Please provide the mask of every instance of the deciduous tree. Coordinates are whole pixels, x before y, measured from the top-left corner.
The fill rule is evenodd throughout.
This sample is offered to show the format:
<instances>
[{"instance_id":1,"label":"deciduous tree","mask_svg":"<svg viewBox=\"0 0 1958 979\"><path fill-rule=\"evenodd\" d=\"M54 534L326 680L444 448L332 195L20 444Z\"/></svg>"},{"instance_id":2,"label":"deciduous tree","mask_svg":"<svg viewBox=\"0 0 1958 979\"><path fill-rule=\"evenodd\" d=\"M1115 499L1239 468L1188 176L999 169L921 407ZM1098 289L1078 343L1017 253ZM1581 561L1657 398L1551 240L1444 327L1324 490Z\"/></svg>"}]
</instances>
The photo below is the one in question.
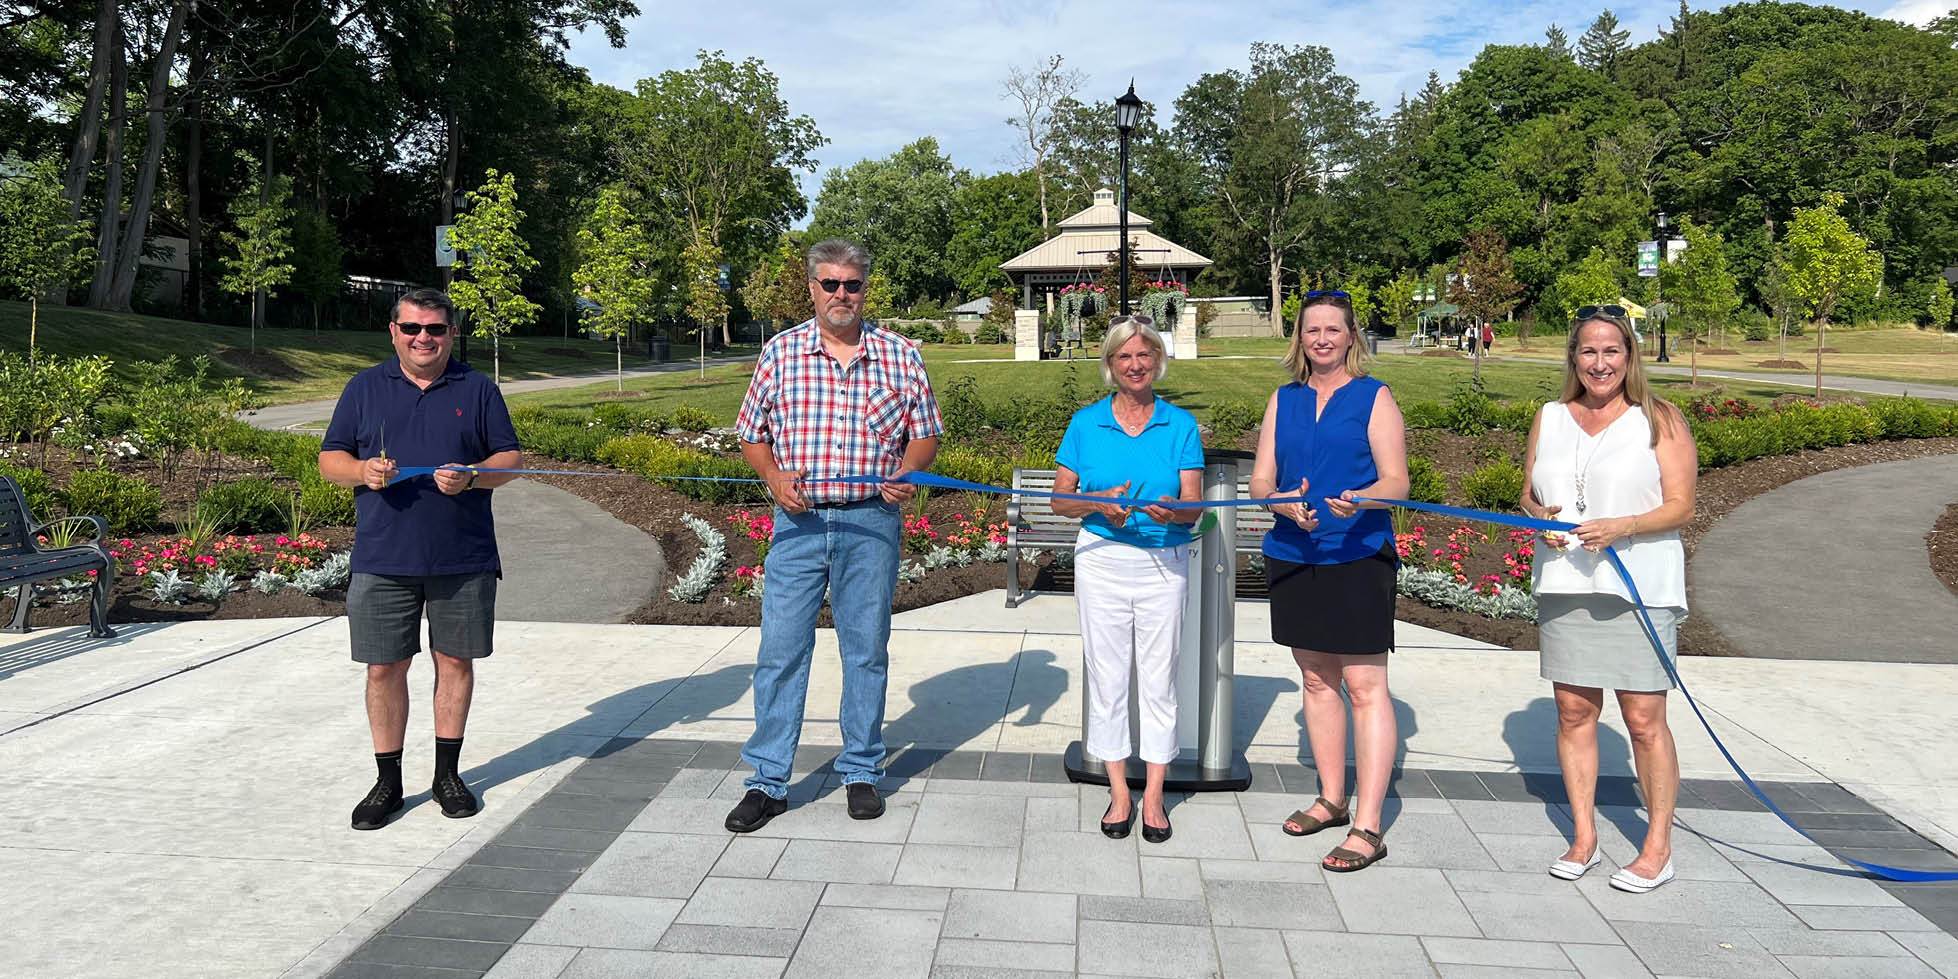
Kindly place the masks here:
<instances>
[{"instance_id":1,"label":"deciduous tree","mask_svg":"<svg viewBox=\"0 0 1958 979\"><path fill-rule=\"evenodd\" d=\"M1823 337L1830 316L1844 299L1874 292L1882 282L1883 258L1864 238L1854 232L1839 211L1845 201L1841 194L1827 193L1821 205L1798 210L1783 245L1783 265L1789 289L1812 319L1816 334L1815 375L1816 397L1821 397Z\"/></svg>"},{"instance_id":2,"label":"deciduous tree","mask_svg":"<svg viewBox=\"0 0 1958 979\"><path fill-rule=\"evenodd\" d=\"M274 289L291 281L295 268L290 262L292 251L289 204L291 183L289 176L269 176L255 168L246 191L233 198L229 211L236 230L226 232L220 237L229 252L222 258L223 274L219 284L226 292L251 296L251 348L254 353L256 330L264 325L266 306Z\"/></svg>"},{"instance_id":3,"label":"deciduous tree","mask_svg":"<svg viewBox=\"0 0 1958 979\"><path fill-rule=\"evenodd\" d=\"M1510 312L1516 307L1523 289L1522 284L1515 279L1505 240L1500 233L1488 228L1471 234L1465 239L1457 276L1451 285L1450 298L1478 328ZM1479 367L1484 354L1483 345L1478 342L1472 346L1476 352L1474 377L1479 381Z\"/></svg>"},{"instance_id":4,"label":"deciduous tree","mask_svg":"<svg viewBox=\"0 0 1958 979\"><path fill-rule=\"evenodd\" d=\"M493 379L500 384L500 337L519 327L535 322L541 308L523 294L523 276L538 265L517 229L524 216L518 205L518 194L514 175L490 169L483 185L467 194L467 210L458 216L450 240L456 252L460 271L451 291L458 310L465 314L474 335L493 340Z\"/></svg>"},{"instance_id":5,"label":"deciduous tree","mask_svg":"<svg viewBox=\"0 0 1958 979\"><path fill-rule=\"evenodd\" d=\"M603 189L577 239L583 262L573 274L573 286L597 306L588 310L585 318L595 332L615 340L615 365L617 390L623 392L623 343L634 325L653 315L655 282L653 249L642 225L628 211L621 188L614 186Z\"/></svg>"},{"instance_id":6,"label":"deciduous tree","mask_svg":"<svg viewBox=\"0 0 1958 979\"><path fill-rule=\"evenodd\" d=\"M1712 331L1716 337L1724 336L1724 325L1740 304L1736 278L1730 271L1723 240L1719 235L1689 218L1682 218L1680 225L1681 236L1687 241L1687 250L1680 258L1661 266L1663 292L1679 309L1687 329L1682 333L1691 345L1692 385L1697 386L1697 337Z\"/></svg>"},{"instance_id":7,"label":"deciduous tree","mask_svg":"<svg viewBox=\"0 0 1958 979\"><path fill-rule=\"evenodd\" d=\"M84 272L94 260L87 222L71 216L53 162L41 162L10 178L0 181L0 283L10 292L27 299L30 306L29 363L35 363L38 334L38 304L43 293Z\"/></svg>"},{"instance_id":8,"label":"deciduous tree","mask_svg":"<svg viewBox=\"0 0 1958 979\"><path fill-rule=\"evenodd\" d=\"M1054 111L1058 104L1074 98L1086 78L1080 71L1063 67L1063 55L1054 54L1032 70L1016 66L1011 68L1003 85L1005 98L1013 105L1014 113L1006 123L1020 132L1020 143L1015 149L1023 169L1031 173L1037 186L1040 228L1044 231L1051 226L1048 203L1047 160L1055 145Z\"/></svg>"}]
</instances>

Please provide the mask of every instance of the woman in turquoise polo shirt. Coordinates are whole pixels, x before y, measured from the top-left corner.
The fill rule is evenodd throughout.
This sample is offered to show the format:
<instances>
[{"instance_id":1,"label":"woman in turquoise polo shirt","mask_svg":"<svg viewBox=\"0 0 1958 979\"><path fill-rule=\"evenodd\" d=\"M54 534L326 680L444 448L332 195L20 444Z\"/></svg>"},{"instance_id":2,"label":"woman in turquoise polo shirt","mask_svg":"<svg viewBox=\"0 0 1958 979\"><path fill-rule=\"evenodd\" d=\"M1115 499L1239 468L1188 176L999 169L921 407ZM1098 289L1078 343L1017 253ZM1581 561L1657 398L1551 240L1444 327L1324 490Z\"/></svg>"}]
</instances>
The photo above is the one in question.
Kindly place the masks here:
<instances>
[{"instance_id":1,"label":"woman in turquoise polo shirt","mask_svg":"<svg viewBox=\"0 0 1958 979\"><path fill-rule=\"evenodd\" d=\"M1054 512L1083 521L1075 549L1075 585L1088 683L1087 755L1106 763L1111 801L1101 820L1102 833L1117 840L1128 836L1135 812L1124 768L1129 755L1139 754L1145 765L1142 823L1144 840L1159 844L1172 836L1162 790L1168 765L1177 756L1176 661L1186 586L1190 527L1201 511L1055 500ZM1057 454L1056 491L1164 501L1200 499L1203 452L1195 417L1155 395L1154 384L1166 374L1165 344L1149 316L1114 317L1102 345L1101 371L1115 393L1079 410L1071 420ZM1140 749L1131 742L1128 697L1131 661L1135 668Z\"/></svg>"},{"instance_id":2,"label":"woman in turquoise polo shirt","mask_svg":"<svg viewBox=\"0 0 1958 979\"><path fill-rule=\"evenodd\" d=\"M1291 647L1303 677L1304 719L1319 780L1319 798L1284 822L1285 833L1302 837L1335 826L1351 826L1345 841L1321 861L1329 872L1354 872L1384 858L1382 811L1397 744L1396 720L1388 690L1386 654L1392 646L1397 563L1389 511L1355 497L1403 499L1409 487L1402 416L1387 386L1368 375L1350 298L1342 291L1313 291L1302 305L1283 364L1295 379L1273 393L1264 419L1251 482L1253 496L1305 496L1310 501L1270 507L1279 518L1264 540L1274 643ZM1349 814L1345 776L1347 713L1340 692L1342 683L1352 704L1357 797Z\"/></svg>"}]
</instances>

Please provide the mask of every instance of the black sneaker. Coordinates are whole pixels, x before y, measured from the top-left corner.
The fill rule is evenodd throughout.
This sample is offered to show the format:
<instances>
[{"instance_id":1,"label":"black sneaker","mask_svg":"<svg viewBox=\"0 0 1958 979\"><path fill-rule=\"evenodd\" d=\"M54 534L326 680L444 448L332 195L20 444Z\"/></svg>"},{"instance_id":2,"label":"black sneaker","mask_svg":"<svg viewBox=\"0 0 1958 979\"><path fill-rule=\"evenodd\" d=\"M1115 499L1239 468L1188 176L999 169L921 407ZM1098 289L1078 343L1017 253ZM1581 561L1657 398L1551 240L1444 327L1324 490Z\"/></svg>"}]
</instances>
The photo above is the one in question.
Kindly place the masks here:
<instances>
[{"instance_id":1,"label":"black sneaker","mask_svg":"<svg viewBox=\"0 0 1958 979\"><path fill-rule=\"evenodd\" d=\"M786 812L788 805L785 799L775 799L758 789L749 789L743 798L728 814L724 824L726 829L735 833L747 833L760 829L776 816Z\"/></svg>"},{"instance_id":2,"label":"black sneaker","mask_svg":"<svg viewBox=\"0 0 1958 979\"><path fill-rule=\"evenodd\" d=\"M450 818L466 818L474 815L480 810L477 798L458 774L449 773L437 777L430 790L432 796L439 804L444 815Z\"/></svg>"},{"instance_id":3,"label":"black sneaker","mask_svg":"<svg viewBox=\"0 0 1958 979\"><path fill-rule=\"evenodd\" d=\"M378 780L365 798L354 808L351 818L352 829L366 831L379 829L386 825L392 815L400 811L405 804L401 788L383 779Z\"/></svg>"},{"instance_id":4,"label":"black sneaker","mask_svg":"<svg viewBox=\"0 0 1958 979\"><path fill-rule=\"evenodd\" d=\"M846 790L850 818L861 820L876 819L884 813L885 805L873 784L861 782L847 784Z\"/></svg>"}]
</instances>

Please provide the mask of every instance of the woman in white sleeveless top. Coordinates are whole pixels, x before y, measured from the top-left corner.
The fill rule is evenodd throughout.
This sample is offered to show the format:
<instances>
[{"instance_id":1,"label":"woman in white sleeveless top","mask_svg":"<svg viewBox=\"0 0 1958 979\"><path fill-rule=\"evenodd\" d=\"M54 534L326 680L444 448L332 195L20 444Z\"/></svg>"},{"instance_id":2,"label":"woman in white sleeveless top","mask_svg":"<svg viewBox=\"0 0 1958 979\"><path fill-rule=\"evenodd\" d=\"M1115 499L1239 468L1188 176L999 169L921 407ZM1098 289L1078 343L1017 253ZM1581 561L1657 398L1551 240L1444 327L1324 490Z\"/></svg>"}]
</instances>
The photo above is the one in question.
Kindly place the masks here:
<instances>
[{"instance_id":1,"label":"woman in white sleeveless top","mask_svg":"<svg viewBox=\"0 0 1958 979\"><path fill-rule=\"evenodd\" d=\"M1615 547L1636 583L1669 659L1676 656L1677 626L1686 613L1684 549L1677 531L1692 519L1698 454L1681 411L1650 391L1625 309L1615 306L1580 308L1568 342L1563 394L1539 412L1529 436L1522 510L1532 516L1578 523L1569 535L1548 534L1536 557L1534 587L1539 607L1541 675L1552 682L1559 719L1557 748L1574 822L1573 845L1549 867L1551 875L1574 880L1600 862L1596 825L1597 729L1605 688L1613 689L1633 747L1634 762L1650 818L1640 854L1610 879L1616 889L1643 894L1672 879L1670 827L1679 787L1678 756L1666 717L1667 692L1673 685L1640 625L1629 592L1602 552Z\"/></svg>"}]
</instances>

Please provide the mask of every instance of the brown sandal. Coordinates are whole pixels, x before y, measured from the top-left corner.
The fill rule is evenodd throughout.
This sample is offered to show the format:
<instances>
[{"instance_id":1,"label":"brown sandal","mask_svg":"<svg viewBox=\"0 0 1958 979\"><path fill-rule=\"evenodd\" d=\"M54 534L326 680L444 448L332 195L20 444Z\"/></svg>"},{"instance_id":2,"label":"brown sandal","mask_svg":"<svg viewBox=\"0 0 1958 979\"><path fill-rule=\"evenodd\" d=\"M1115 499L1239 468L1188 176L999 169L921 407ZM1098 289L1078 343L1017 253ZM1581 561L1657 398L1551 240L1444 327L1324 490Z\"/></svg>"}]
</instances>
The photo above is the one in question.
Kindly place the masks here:
<instances>
[{"instance_id":1,"label":"brown sandal","mask_svg":"<svg viewBox=\"0 0 1958 979\"><path fill-rule=\"evenodd\" d=\"M1313 805L1323 806L1330 815L1329 819L1323 821L1308 814L1311 806L1294 812L1281 827L1282 831L1291 836L1299 837L1311 835L1327 828L1349 825L1350 821L1347 806L1335 805L1322 796L1315 798ZM1302 828L1295 832L1288 824L1296 824Z\"/></svg>"},{"instance_id":2,"label":"brown sandal","mask_svg":"<svg viewBox=\"0 0 1958 979\"><path fill-rule=\"evenodd\" d=\"M1382 838L1383 834L1353 826L1349 832L1349 836L1355 836L1374 847L1372 854L1362 854L1342 846L1337 847L1328 853L1326 859L1340 861L1340 866L1322 862L1322 868L1327 871L1341 873L1360 871L1384 858L1388 854Z\"/></svg>"}]
</instances>

